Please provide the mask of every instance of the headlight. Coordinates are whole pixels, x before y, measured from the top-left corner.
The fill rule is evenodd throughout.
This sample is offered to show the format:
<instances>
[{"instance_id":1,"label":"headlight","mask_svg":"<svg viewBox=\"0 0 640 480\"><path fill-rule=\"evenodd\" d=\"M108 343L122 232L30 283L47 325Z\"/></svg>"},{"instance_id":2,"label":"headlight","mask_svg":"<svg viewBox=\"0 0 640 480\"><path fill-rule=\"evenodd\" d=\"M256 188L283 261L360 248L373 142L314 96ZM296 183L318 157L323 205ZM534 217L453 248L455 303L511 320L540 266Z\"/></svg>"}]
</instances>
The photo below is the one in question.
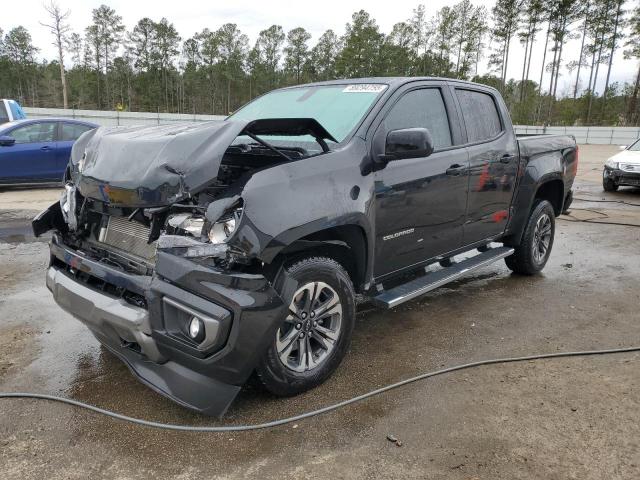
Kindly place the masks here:
<instances>
[{"instance_id":1,"label":"headlight","mask_svg":"<svg viewBox=\"0 0 640 480\"><path fill-rule=\"evenodd\" d=\"M196 238L201 238L205 221L203 217L196 216L189 214L178 214L176 215L172 215L168 220L168 225L174 229L179 230Z\"/></svg>"},{"instance_id":2,"label":"headlight","mask_svg":"<svg viewBox=\"0 0 640 480\"><path fill-rule=\"evenodd\" d=\"M606 166L613 169L619 169L619 162L615 161L613 157L611 158L609 158L605 163Z\"/></svg>"},{"instance_id":3,"label":"headlight","mask_svg":"<svg viewBox=\"0 0 640 480\"><path fill-rule=\"evenodd\" d=\"M204 218L196 217L190 217L181 223L181 228L193 236L199 238L202 234L203 228L205 223Z\"/></svg>"},{"instance_id":4,"label":"headlight","mask_svg":"<svg viewBox=\"0 0 640 480\"><path fill-rule=\"evenodd\" d=\"M234 233L237 225L237 220L234 215L233 217L223 220L217 222L212 225L207 235L212 244L217 244L226 242L229 237Z\"/></svg>"},{"instance_id":5,"label":"headlight","mask_svg":"<svg viewBox=\"0 0 640 480\"><path fill-rule=\"evenodd\" d=\"M199 240L208 240L213 244L221 244L226 242L235 232L240 220L243 209L239 208L225 214L216 222L205 228L206 222L205 217L185 213L173 215L168 219L168 225L173 228L174 232L179 234L191 236Z\"/></svg>"}]
</instances>

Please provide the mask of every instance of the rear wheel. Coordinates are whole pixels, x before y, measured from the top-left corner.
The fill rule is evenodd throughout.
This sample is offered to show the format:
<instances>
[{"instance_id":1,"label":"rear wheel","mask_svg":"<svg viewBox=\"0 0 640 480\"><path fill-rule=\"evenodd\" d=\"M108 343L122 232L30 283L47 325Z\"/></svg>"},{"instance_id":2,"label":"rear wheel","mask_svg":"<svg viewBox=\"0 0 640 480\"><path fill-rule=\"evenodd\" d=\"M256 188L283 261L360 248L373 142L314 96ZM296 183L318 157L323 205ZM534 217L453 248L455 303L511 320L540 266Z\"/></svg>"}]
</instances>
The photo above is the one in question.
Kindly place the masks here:
<instances>
[{"instance_id":1,"label":"rear wheel","mask_svg":"<svg viewBox=\"0 0 640 480\"><path fill-rule=\"evenodd\" d=\"M526 226L524 234L521 242L515 249L515 253L510 256L505 258L505 262L510 269L516 273L527 275L533 275L541 271L546 264L550 255L553 244L555 231L555 214L552 205L547 200L539 200L534 206Z\"/></svg>"},{"instance_id":2,"label":"rear wheel","mask_svg":"<svg viewBox=\"0 0 640 480\"><path fill-rule=\"evenodd\" d=\"M289 310L267 351L256 370L258 377L267 390L277 395L287 396L296 394L317 386L328 378L338 366L342 360L350 343L355 319L355 295L351 281L347 273L339 263L332 259L324 257L308 257L294 263L286 268L288 275L298 282L298 286L289 300Z\"/></svg>"}]
</instances>

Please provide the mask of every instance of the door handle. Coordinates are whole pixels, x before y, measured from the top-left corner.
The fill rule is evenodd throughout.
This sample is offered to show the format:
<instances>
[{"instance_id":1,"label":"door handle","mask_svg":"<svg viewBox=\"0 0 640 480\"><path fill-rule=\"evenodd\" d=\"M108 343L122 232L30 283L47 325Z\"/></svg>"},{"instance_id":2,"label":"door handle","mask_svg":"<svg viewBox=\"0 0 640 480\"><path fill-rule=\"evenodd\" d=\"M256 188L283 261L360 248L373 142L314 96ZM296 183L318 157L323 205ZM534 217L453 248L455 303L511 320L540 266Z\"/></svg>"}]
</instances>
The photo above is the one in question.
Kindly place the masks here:
<instances>
[{"instance_id":1,"label":"door handle","mask_svg":"<svg viewBox=\"0 0 640 480\"><path fill-rule=\"evenodd\" d=\"M45 145L46 146L42 146L41 149L41 150L45 151L50 150L50 147Z\"/></svg>"},{"instance_id":2,"label":"door handle","mask_svg":"<svg viewBox=\"0 0 640 480\"><path fill-rule=\"evenodd\" d=\"M464 165L457 164L453 164L447 169L445 173L448 175L453 176L457 176L461 174L466 168Z\"/></svg>"},{"instance_id":3,"label":"door handle","mask_svg":"<svg viewBox=\"0 0 640 480\"><path fill-rule=\"evenodd\" d=\"M505 154L500 158L500 162L506 164L510 163L515 157L515 155L509 154Z\"/></svg>"}]
</instances>

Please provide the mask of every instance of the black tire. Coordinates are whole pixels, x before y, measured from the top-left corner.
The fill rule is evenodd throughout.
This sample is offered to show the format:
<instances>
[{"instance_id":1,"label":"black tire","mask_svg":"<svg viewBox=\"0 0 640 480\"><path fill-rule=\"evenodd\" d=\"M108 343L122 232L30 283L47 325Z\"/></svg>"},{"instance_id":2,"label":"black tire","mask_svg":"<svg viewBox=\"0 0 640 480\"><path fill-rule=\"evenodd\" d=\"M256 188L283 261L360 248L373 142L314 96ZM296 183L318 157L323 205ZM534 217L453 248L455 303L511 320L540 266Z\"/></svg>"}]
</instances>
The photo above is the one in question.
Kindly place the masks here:
<instances>
[{"instance_id":1,"label":"black tire","mask_svg":"<svg viewBox=\"0 0 640 480\"><path fill-rule=\"evenodd\" d=\"M314 335L319 335L310 322L313 308L301 308L298 315L289 315L290 320L284 319L281 326L256 369L258 379L269 392L279 396L291 396L313 388L325 381L339 366L349 347L355 322L355 292L349 276L343 267L333 259L324 257L308 257L296 261L285 267L288 274L297 281L299 287L311 284L316 285L314 292L324 285L330 287L325 291L330 293L332 299L336 293L341 307L340 325L336 339L331 345L331 350L323 349ZM286 365L280 356L285 354L278 351L278 340L285 344L289 334L295 334L294 329L301 324L305 325L298 330L303 336L307 331L307 343L305 348L310 350L313 344L324 356L318 365L303 371L294 371L290 365ZM320 329L327 318L333 323L336 319L336 314L323 319L323 315L318 315ZM290 294L286 301L292 304L298 292ZM303 321L302 316L305 311L309 312ZM309 360L305 360L305 366L309 367ZM292 340L292 344L304 340ZM322 304L319 299L314 305Z\"/></svg>"},{"instance_id":2,"label":"black tire","mask_svg":"<svg viewBox=\"0 0 640 480\"><path fill-rule=\"evenodd\" d=\"M552 205L547 200L538 200L534 205L526 226L521 243L515 248L515 252L510 256L505 258L505 262L508 268L516 273L526 275L533 275L538 273L543 269L546 264L552 249L555 232L555 214ZM548 244L543 255L541 251L539 236L536 232L536 226L544 224L546 226L548 218L549 232Z\"/></svg>"},{"instance_id":3,"label":"black tire","mask_svg":"<svg viewBox=\"0 0 640 480\"><path fill-rule=\"evenodd\" d=\"M616 192L620 186L616 183L610 178L603 177L603 187L604 191L609 192Z\"/></svg>"}]
</instances>

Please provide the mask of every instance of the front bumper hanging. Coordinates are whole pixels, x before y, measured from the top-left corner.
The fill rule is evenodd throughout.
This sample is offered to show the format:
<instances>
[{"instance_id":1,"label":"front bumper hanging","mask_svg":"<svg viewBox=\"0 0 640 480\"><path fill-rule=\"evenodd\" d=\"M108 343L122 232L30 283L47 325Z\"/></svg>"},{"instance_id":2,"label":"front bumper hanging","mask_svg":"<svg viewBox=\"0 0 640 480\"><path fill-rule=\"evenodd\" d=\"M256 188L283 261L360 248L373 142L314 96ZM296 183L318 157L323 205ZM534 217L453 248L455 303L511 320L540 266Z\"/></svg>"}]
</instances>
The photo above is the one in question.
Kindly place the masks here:
<instances>
[{"instance_id":1,"label":"front bumper hanging","mask_svg":"<svg viewBox=\"0 0 640 480\"><path fill-rule=\"evenodd\" d=\"M54 234L51 243L51 261L47 274L47 286L60 306L85 324L99 341L126 364L138 379L159 393L186 407L208 415L220 416L224 414L250 375L272 339L287 308L268 280L263 275L224 272L166 253L159 252L153 276L131 274L93 259L65 244L59 234ZM191 314L197 314L207 319L206 330L209 334L200 345L195 345L184 332ZM131 302L130 298L144 298L143 302Z\"/></svg>"}]
</instances>

